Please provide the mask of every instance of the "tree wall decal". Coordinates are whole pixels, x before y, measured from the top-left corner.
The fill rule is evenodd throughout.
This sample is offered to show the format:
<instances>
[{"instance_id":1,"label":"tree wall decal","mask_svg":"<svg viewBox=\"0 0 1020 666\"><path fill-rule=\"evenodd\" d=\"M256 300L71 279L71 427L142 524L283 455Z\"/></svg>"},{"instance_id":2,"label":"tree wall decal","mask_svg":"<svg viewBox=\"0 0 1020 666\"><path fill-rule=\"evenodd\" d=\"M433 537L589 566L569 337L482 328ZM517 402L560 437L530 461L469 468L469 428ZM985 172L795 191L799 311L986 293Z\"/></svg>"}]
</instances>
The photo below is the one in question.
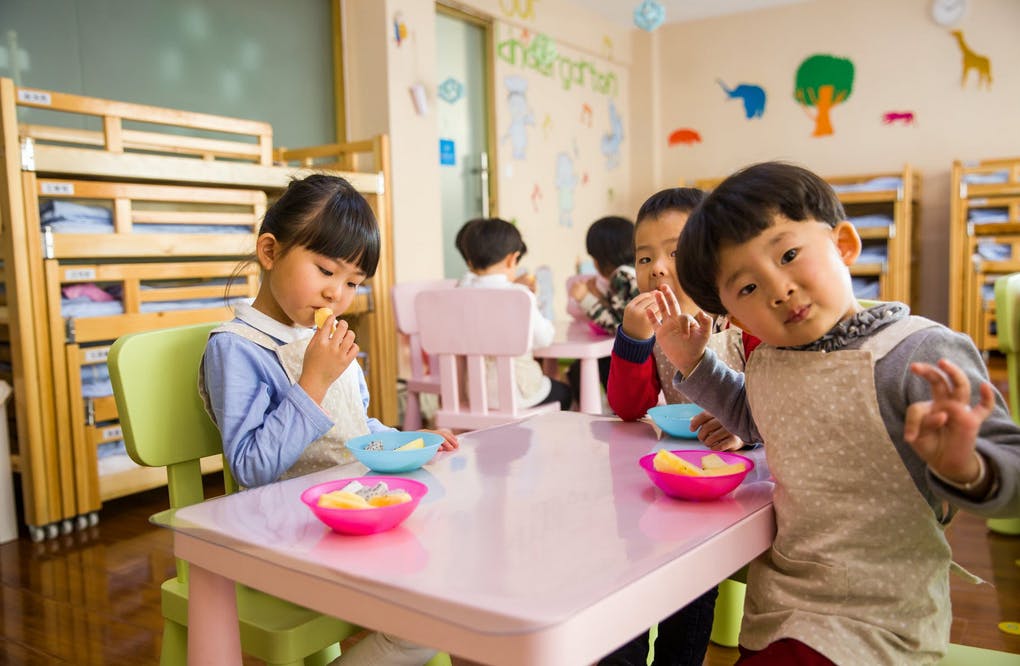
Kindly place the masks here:
<instances>
[{"instance_id":1,"label":"tree wall decal","mask_svg":"<svg viewBox=\"0 0 1020 666\"><path fill-rule=\"evenodd\" d=\"M830 55L816 54L805 59L800 65L796 73L794 97L803 106L810 117L807 107L813 107L817 110L814 116L815 126L813 136L826 136L834 133L830 118L830 111L834 106L845 102L852 92L854 76L854 64L848 59Z\"/></svg>"}]
</instances>

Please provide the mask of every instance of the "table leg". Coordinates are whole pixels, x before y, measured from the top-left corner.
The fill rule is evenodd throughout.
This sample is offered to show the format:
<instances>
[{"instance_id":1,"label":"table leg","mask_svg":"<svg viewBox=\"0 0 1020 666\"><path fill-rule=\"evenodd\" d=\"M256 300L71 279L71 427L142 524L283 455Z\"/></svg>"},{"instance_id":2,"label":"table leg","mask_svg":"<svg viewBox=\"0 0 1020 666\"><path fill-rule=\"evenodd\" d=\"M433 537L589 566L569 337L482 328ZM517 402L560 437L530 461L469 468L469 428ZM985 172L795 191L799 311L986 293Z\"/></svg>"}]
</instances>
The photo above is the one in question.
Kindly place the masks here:
<instances>
[{"instance_id":1,"label":"table leg","mask_svg":"<svg viewBox=\"0 0 1020 666\"><path fill-rule=\"evenodd\" d=\"M231 664L242 664L241 655L235 585L234 581L191 564L189 572L188 637L188 665L193 666L217 666Z\"/></svg>"},{"instance_id":2,"label":"table leg","mask_svg":"<svg viewBox=\"0 0 1020 666\"><path fill-rule=\"evenodd\" d=\"M582 358L580 362L580 411L589 414L601 415L602 409L600 382L597 358Z\"/></svg>"}]
</instances>

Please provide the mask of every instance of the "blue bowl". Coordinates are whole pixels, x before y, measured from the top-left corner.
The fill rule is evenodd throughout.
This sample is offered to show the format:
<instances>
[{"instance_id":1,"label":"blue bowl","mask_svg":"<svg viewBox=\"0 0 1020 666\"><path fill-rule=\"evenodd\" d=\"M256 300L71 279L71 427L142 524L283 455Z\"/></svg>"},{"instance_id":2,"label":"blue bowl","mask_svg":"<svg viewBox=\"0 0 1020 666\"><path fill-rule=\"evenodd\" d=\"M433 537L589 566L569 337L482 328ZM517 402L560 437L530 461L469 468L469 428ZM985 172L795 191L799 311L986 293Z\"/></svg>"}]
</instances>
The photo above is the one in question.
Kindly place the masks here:
<instances>
[{"instance_id":1,"label":"blue bowl","mask_svg":"<svg viewBox=\"0 0 1020 666\"><path fill-rule=\"evenodd\" d=\"M431 460L438 450L443 441L443 437L434 433L411 431L387 431L385 432L372 433L347 440L346 446L360 462L373 471L385 473L401 473L416 470ZM416 439L421 437L424 441L424 448L402 451L393 450ZM382 442L383 450L366 450L366 446L375 441Z\"/></svg>"},{"instance_id":2,"label":"blue bowl","mask_svg":"<svg viewBox=\"0 0 1020 666\"><path fill-rule=\"evenodd\" d=\"M691 439L695 439L698 435L697 431L691 431L690 427L692 418L704 410L698 405L691 403L660 405L647 410L647 414L661 430L673 437Z\"/></svg>"}]
</instances>

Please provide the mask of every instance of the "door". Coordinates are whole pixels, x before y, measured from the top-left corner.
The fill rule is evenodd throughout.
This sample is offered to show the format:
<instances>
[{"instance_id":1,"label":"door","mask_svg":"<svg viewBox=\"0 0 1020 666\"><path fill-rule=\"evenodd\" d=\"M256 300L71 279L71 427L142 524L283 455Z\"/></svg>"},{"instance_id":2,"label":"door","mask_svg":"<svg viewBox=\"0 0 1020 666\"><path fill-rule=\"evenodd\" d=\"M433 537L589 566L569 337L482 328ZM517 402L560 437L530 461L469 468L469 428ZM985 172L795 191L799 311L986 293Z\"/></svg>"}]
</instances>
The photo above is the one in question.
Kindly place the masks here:
<instances>
[{"instance_id":1,"label":"door","mask_svg":"<svg viewBox=\"0 0 1020 666\"><path fill-rule=\"evenodd\" d=\"M437 39L437 112L440 142L439 148L444 262L444 275L448 278L459 278L466 270L466 265L454 245L455 235L463 223L473 218L494 216L493 180L488 175L496 171L489 157L491 135L490 44L491 24L440 5L437 9L436 25Z\"/></svg>"}]
</instances>

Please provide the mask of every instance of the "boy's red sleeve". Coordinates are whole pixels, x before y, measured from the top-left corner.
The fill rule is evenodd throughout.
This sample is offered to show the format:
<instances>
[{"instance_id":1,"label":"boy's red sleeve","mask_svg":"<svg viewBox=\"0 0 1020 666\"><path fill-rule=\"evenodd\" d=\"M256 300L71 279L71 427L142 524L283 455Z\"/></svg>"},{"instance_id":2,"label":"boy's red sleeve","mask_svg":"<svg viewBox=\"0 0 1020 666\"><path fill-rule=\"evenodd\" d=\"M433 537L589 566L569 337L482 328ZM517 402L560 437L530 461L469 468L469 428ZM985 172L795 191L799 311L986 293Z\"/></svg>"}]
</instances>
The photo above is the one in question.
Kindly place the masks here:
<instances>
[{"instance_id":1,"label":"boy's red sleeve","mask_svg":"<svg viewBox=\"0 0 1020 666\"><path fill-rule=\"evenodd\" d=\"M625 421L637 420L644 416L647 410L657 404L661 388L653 356L649 354L643 362L633 362L620 357L615 350L612 354L609 376L607 384L607 400L614 413Z\"/></svg>"}]
</instances>

